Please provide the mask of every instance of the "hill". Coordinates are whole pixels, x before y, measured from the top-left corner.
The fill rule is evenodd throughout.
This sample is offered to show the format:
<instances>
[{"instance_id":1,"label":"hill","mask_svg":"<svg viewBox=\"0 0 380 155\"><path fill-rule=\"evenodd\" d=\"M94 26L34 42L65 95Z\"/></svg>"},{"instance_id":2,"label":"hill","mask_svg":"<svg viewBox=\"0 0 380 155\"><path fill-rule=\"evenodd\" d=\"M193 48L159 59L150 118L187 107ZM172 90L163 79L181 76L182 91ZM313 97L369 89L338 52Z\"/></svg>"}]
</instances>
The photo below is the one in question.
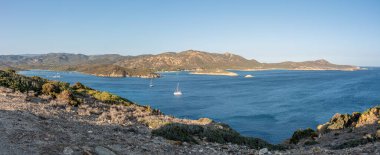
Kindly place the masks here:
<instances>
[{"instance_id":1,"label":"hill","mask_svg":"<svg viewBox=\"0 0 380 155\"><path fill-rule=\"evenodd\" d=\"M122 77L141 77L150 78L159 77L158 71L176 71L180 70L193 71L197 74L206 73L215 74L222 73L228 75L232 73L224 72L222 71L227 69L242 70L265 70L274 69L297 70L345 70L350 71L359 69L358 67L346 65L339 65L333 64L325 60L298 62L266 63L261 63L255 60L249 60L237 55L229 53L220 54L191 50L176 53L170 52L155 55L123 56L115 54L99 55L91 55L60 53L55 53L35 55L0 55L0 68L10 68L19 70L36 69L61 70L64 71L76 71L99 76Z\"/></svg>"},{"instance_id":2,"label":"hill","mask_svg":"<svg viewBox=\"0 0 380 155\"><path fill-rule=\"evenodd\" d=\"M319 60L312 61L298 62L293 62L289 61L280 63L262 63L263 69L279 69L298 70L337 70L352 71L360 69L361 68L353 66L347 65L339 65L333 64L323 59Z\"/></svg>"},{"instance_id":3,"label":"hill","mask_svg":"<svg viewBox=\"0 0 380 155\"><path fill-rule=\"evenodd\" d=\"M206 69L241 69L250 68L261 64L255 60L248 60L240 56L229 53L222 54L202 52L200 51L188 50L190 51L186 51L177 53L172 52L155 55L146 55L133 57L117 62L118 65L129 68L147 68L159 71L187 70Z\"/></svg>"}]
</instances>

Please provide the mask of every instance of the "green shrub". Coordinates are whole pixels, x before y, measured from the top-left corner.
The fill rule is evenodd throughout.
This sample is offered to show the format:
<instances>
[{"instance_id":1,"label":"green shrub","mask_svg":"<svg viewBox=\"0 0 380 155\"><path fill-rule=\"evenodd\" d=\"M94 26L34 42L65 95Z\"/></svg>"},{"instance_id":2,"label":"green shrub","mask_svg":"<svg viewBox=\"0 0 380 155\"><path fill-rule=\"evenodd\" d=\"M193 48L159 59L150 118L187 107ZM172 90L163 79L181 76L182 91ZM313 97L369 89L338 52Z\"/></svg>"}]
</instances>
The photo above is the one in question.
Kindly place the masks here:
<instances>
[{"instance_id":1,"label":"green shrub","mask_svg":"<svg viewBox=\"0 0 380 155\"><path fill-rule=\"evenodd\" d=\"M106 92L97 91L82 84L78 82L74 84L74 85L70 87L69 83L64 82L52 81L41 78L36 76L30 77L25 76L17 74L14 70L8 70L6 71L0 70L0 86L7 87L5 88L10 88L14 91L26 92L33 91L38 95L41 94L45 94L55 98L59 96L65 98L70 98L69 104L74 105L80 104L81 100L77 95L91 95L96 99L102 101L106 103L115 104L122 104L128 106L134 103L119 96ZM152 112L159 112L159 111L151 109Z\"/></svg>"},{"instance_id":2,"label":"green shrub","mask_svg":"<svg viewBox=\"0 0 380 155\"><path fill-rule=\"evenodd\" d=\"M199 126L195 125L191 125L175 124L169 124L152 132L153 134L161 136L171 140L174 140L186 142L190 142L197 143L193 136L202 132L203 132L203 128Z\"/></svg>"},{"instance_id":3,"label":"green shrub","mask_svg":"<svg viewBox=\"0 0 380 155\"><path fill-rule=\"evenodd\" d=\"M211 126L191 125L172 123L155 130L153 130L152 134L160 136L172 140L182 141L186 142L197 143L196 139L193 137L197 137L200 139L204 139L209 142L214 142L223 144L227 143L231 143L235 144L244 145L257 149L266 147L269 148L273 148L276 147L258 138L246 137L241 136L239 133L232 129L227 126L219 125Z\"/></svg>"},{"instance_id":4,"label":"green shrub","mask_svg":"<svg viewBox=\"0 0 380 155\"><path fill-rule=\"evenodd\" d=\"M308 140L310 141L307 141L303 144L307 146L311 145L320 144L318 142L313 140Z\"/></svg>"},{"instance_id":5,"label":"green shrub","mask_svg":"<svg viewBox=\"0 0 380 155\"><path fill-rule=\"evenodd\" d=\"M309 128L308 129L302 130L298 130L294 132L290 140L290 143L295 144L296 144L300 141L299 140L306 138L311 138L316 137L318 136L316 132L313 129Z\"/></svg>"},{"instance_id":6,"label":"green shrub","mask_svg":"<svg viewBox=\"0 0 380 155\"><path fill-rule=\"evenodd\" d=\"M75 98L73 94L70 90L64 90L56 97L60 100L61 100L65 101L68 104L73 106L77 106L79 103Z\"/></svg>"},{"instance_id":7,"label":"green shrub","mask_svg":"<svg viewBox=\"0 0 380 155\"><path fill-rule=\"evenodd\" d=\"M115 104L123 104L127 106L128 105L132 104L132 102L119 96L112 94L108 92L102 91L98 91L88 87L78 82L71 86L71 89L73 89L75 93L83 95L89 95L93 97L98 100L102 101L106 103Z\"/></svg>"},{"instance_id":8,"label":"green shrub","mask_svg":"<svg viewBox=\"0 0 380 155\"><path fill-rule=\"evenodd\" d=\"M114 104L115 103L122 103L126 101L122 98L116 95L110 94L112 93L104 92L103 90L103 92L93 90L87 91L89 92L87 93L91 95L98 100L108 103Z\"/></svg>"},{"instance_id":9,"label":"green shrub","mask_svg":"<svg viewBox=\"0 0 380 155\"><path fill-rule=\"evenodd\" d=\"M42 85L42 93L48 95L52 96L53 98L57 97L58 94L65 90L69 90L69 85L68 83L52 81L50 81Z\"/></svg>"},{"instance_id":10,"label":"green shrub","mask_svg":"<svg viewBox=\"0 0 380 155\"><path fill-rule=\"evenodd\" d=\"M77 91L81 91L92 90L94 90L90 88L82 84L82 83L77 82L72 86L71 87L72 89Z\"/></svg>"},{"instance_id":11,"label":"green shrub","mask_svg":"<svg viewBox=\"0 0 380 155\"><path fill-rule=\"evenodd\" d=\"M58 87L53 83L50 82L48 83L43 84L42 89L42 93L48 95L53 96L51 97L55 97L58 92L59 94L59 87Z\"/></svg>"},{"instance_id":12,"label":"green shrub","mask_svg":"<svg viewBox=\"0 0 380 155\"><path fill-rule=\"evenodd\" d=\"M40 94L42 89L42 85L46 82L46 80L38 77L27 77L22 75L16 74L14 70L10 70L4 71L0 70L0 86L1 86L12 89L14 91L26 92L33 91L38 94Z\"/></svg>"}]
</instances>

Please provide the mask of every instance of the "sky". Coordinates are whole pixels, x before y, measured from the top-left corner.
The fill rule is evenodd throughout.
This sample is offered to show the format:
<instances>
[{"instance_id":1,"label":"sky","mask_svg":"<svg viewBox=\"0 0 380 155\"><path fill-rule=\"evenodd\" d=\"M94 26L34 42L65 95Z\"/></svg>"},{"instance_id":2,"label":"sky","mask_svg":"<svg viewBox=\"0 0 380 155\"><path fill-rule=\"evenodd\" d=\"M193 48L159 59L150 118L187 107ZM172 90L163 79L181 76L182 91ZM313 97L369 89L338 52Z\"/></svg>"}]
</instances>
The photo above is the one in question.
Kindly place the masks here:
<instances>
[{"instance_id":1,"label":"sky","mask_svg":"<svg viewBox=\"0 0 380 155\"><path fill-rule=\"evenodd\" d=\"M304 0L164 0L40 0L0 0L0 55L11 54L37 54L59 52L90 54L106 54L115 53L123 55L157 54L164 52L177 52L191 49L219 53L229 52L262 62L301 61L319 59L325 59L334 63L367 66L380 66L380 0L320 0L316 1Z\"/></svg>"}]
</instances>

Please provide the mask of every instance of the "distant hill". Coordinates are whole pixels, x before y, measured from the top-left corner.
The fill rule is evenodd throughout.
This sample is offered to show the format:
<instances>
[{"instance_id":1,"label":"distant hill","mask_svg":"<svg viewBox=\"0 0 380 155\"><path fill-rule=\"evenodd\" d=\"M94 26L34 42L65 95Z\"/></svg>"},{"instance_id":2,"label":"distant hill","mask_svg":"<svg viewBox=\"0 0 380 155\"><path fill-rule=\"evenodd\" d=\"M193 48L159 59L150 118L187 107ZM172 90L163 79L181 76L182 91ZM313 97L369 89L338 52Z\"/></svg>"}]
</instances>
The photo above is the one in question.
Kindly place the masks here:
<instances>
[{"instance_id":1,"label":"distant hill","mask_svg":"<svg viewBox=\"0 0 380 155\"><path fill-rule=\"evenodd\" d=\"M312 61L296 62L292 62L290 61L278 63L263 63L262 65L264 69L280 69L299 70L346 70L350 71L353 70L357 70L360 68L358 67L347 65L339 65L333 64L323 59L319 60Z\"/></svg>"},{"instance_id":2,"label":"distant hill","mask_svg":"<svg viewBox=\"0 0 380 155\"><path fill-rule=\"evenodd\" d=\"M359 69L358 67L346 65L339 65L333 64L325 60L321 60L300 62L263 63L261 63L255 60L249 60L237 55L229 53L220 54L216 53L210 53L201 51L189 50L177 53L170 52L153 55L125 56L116 54L98 55L68 54L70 53L56 53L29 55L0 55L0 68L9 68L21 70L32 69L47 69L52 70L75 71L101 76L122 77L128 76L137 77L158 77L157 71L175 71L179 70L198 71L207 71L233 69L240 70L261 70L276 69L299 70L355 70Z\"/></svg>"},{"instance_id":3,"label":"distant hill","mask_svg":"<svg viewBox=\"0 0 380 155\"><path fill-rule=\"evenodd\" d=\"M248 60L240 56L228 53L222 54L202 52L200 51L189 50L187 51L176 53L171 52L154 55L145 55L133 57L128 58L118 62L115 64L128 68L147 68L158 71L179 70L185 70L208 69L244 69L249 68L260 65L259 61L253 60Z\"/></svg>"}]
</instances>

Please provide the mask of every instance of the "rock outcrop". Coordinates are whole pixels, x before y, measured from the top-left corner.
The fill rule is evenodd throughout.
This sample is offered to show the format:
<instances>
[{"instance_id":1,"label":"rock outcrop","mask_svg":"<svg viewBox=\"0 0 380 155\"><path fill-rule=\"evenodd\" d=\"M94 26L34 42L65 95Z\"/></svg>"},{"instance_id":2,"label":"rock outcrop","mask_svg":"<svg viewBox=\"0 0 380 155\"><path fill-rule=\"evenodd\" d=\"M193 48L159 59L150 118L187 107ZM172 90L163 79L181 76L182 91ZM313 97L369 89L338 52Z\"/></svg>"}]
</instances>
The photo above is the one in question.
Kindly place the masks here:
<instances>
[{"instance_id":1,"label":"rock outcrop","mask_svg":"<svg viewBox=\"0 0 380 155\"><path fill-rule=\"evenodd\" d=\"M338 113L333 116L330 121L324 124L318 126L317 129L318 132L323 133L327 132L329 130L337 130L346 128L359 127L370 125L377 123L378 123L380 116L380 107L373 107L364 112L365 113L354 112L351 114L340 114Z\"/></svg>"},{"instance_id":2,"label":"rock outcrop","mask_svg":"<svg viewBox=\"0 0 380 155\"><path fill-rule=\"evenodd\" d=\"M342 114L336 113L330 120L330 121L317 127L317 131L313 131L312 129L303 130L295 132L290 140L290 143L293 142L293 148L309 150L305 152L311 153L315 153L317 147L318 149L318 153L327 154L334 153L329 151L333 150L337 150L336 154L347 154L370 153L368 154L380 153L380 126L379 117L380 119L379 111L380 107L376 106L362 113L356 112L351 113L353 114ZM297 152L297 149L293 149L293 151ZM322 150L326 151L324 153L320 152Z\"/></svg>"},{"instance_id":3,"label":"rock outcrop","mask_svg":"<svg viewBox=\"0 0 380 155\"><path fill-rule=\"evenodd\" d=\"M371 124L379 123L380 115L380 106L376 106L378 107L371 108L366 111L362 114L360 116L356 124L356 127L361 127L366 125Z\"/></svg>"}]
</instances>

